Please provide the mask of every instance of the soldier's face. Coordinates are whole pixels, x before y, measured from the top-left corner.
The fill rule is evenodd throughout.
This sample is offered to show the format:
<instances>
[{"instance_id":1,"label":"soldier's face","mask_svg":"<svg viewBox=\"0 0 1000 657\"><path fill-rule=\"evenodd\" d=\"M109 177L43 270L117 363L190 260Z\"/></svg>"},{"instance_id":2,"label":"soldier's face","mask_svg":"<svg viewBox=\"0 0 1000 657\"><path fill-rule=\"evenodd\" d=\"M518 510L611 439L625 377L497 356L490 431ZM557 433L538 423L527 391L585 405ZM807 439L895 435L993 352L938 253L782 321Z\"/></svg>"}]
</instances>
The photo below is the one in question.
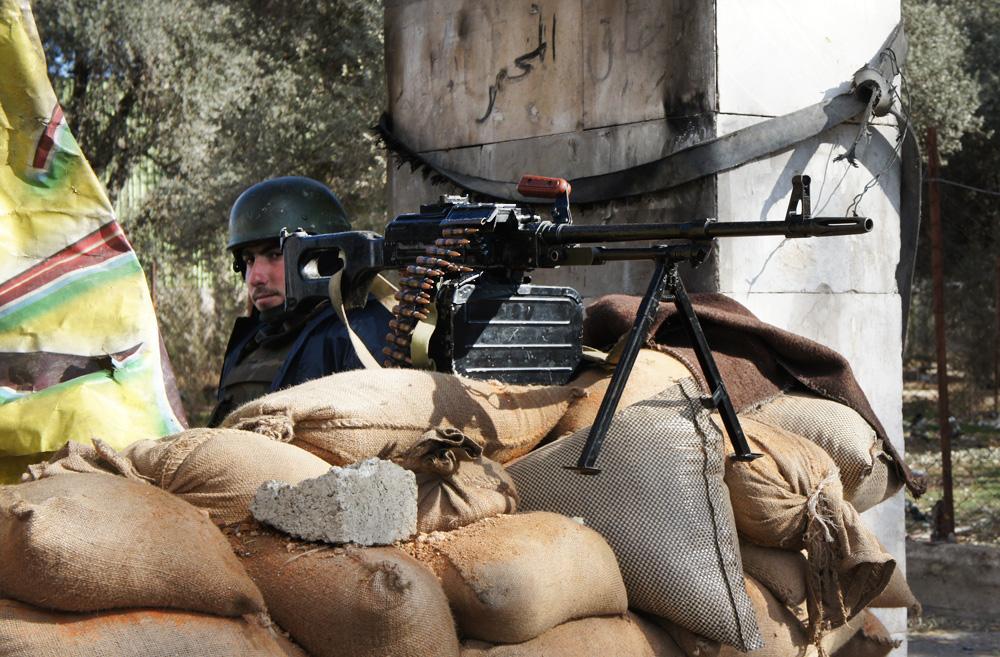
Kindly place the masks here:
<instances>
[{"instance_id":1,"label":"soldier's face","mask_svg":"<svg viewBox=\"0 0 1000 657\"><path fill-rule=\"evenodd\" d=\"M258 311L262 311L283 305L285 300L285 288L283 255L277 243L267 242L243 248L242 258L246 268L246 281L251 302Z\"/></svg>"}]
</instances>

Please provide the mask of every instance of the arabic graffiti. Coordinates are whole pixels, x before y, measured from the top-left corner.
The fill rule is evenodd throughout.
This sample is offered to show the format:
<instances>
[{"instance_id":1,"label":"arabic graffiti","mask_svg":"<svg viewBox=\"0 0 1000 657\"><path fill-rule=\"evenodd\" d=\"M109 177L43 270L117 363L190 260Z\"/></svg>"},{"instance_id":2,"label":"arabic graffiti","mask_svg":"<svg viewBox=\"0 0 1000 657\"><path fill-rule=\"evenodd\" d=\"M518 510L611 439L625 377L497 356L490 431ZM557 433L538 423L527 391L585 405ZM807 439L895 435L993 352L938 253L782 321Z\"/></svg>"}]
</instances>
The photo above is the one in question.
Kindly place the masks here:
<instances>
[{"instance_id":1,"label":"arabic graffiti","mask_svg":"<svg viewBox=\"0 0 1000 657\"><path fill-rule=\"evenodd\" d=\"M480 124L486 122L493 112L498 94L503 91L506 83L522 80L534 70L534 59L543 64L550 43L546 39L547 27L540 6L532 3L529 13L538 15L538 25L537 44L536 48L515 58L514 66L520 71L514 74L510 74L507 67L501 68L496 75L494 82L489 88L489 102L484 115L475 121ZM553 62L555 59L555 52L556 17L553 13L552 19L551 38L551 49Z\"/></svg>"}]
</instances>

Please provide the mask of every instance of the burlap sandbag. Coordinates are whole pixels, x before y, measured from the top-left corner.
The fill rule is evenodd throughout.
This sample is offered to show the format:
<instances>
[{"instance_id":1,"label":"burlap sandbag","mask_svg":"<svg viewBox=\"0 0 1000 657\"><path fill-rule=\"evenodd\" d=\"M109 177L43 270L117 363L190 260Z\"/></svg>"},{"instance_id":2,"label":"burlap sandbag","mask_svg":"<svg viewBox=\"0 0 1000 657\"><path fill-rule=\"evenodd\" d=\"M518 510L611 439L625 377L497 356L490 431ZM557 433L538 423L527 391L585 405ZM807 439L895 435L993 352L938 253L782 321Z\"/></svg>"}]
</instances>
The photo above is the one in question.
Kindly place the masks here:
<instances>
[{"instance_id":1,"label":"burlap sandbag","mask_svg":"<svg viewBox=\"0 0 1000 657\"><path fill-rule=\"evenodd\" d=\"M28 466L27 470L21 477L22 482L33 481L62 474L95 473L119 475L137 481L150 481L135 470L130 461L105 442L95 437L90 445L69 441L46 461Z\"/></svg>"},{"instance_id":2,"label":"burlap sandbag","mask_svg":"<svg viewBox=\"0 0 1000 657\"><path fill-rule=\"evenodd\" d=\"M437 579L423 566L396 548L343 548L300 542L256 524L247 529L226 528L231 544L247 571L263 592L271 618L313 657L424 657L429 655L458 657L459 645L447 600Z\"/></svg>"},{"instance_id":3,"label":"burlap sandbag","mask_svg":"<svg viewBox=\"0 0 1000 657\"><path fill-rule=\"evenodd\" d=\"M527 386L468 379L449 374L407 369L383 369L350 371L325 377L264 396L237 409L223 421L223 426L254 431L286 442L301 443L332 464L345 465L373 457L388 459L401 455L422 439L425 432L437 428L458 429L483 446L485 457L504 462L528 451L538 444L562 416L572 398L580 393L574 386Z\"/></svg>"},{"instance_id":4,"label":"burlap sandbag","mask_svg":"<svg viewBox=\"0 0 1000 657\"><path fill-rule=\"evenodd\" d=\"M269 630L253 621L171 610L126 610L87 614L77 614L44 610L9 600L0 600L0 657L206 657L287 657Z\"/></svg>"},{"instance_id":5,"label":"burlap sandbag","mask_svg":"<svg viewBox=\"0 0 1000 657\"><path fill-rule=\"evenodd\" d=\"M401 547L431 568L439 578L455 615L461 636L490 642L515 643L530 640L561 623L590 616L625 613L628 606L625 590L614 554L599 534L569 518L549 513L530 513L488 518L456 531L423 535Z\"/></svg>"},{"instance_id":6,"label":"burlap sandbag","mask_svg":"<svg viewBox=\"0 0 1000 657\"><path fill-rule=\"evenodd\" d=\"M861 513L900 491L903 484L890 457L883 448L883 444L873 427L864 420L860 414L846 405L803 392L791 392L782 395L743 415L761 423L780 428L813 441L827 452L839 469L844 497Z\"/></svg>"},{"instance_id":7,"label":"burlap sandbag","mask_svg":"<svg viewBox=\"0 0 1000 657\"><path fill-rule=\"evenodd\" d=\"M529 641L516 644L498 645L472 640L463 642L461 656L468 657L686 657L666 631L632 613L622 616L611 616L587 618L568 622L558 626Z\"/></svg>"},{"instance_id":8,"label":"burlap sandbag","mask_svg":"<svg viewBox=\"0 0 1000 657\"><path fill-rule=\"evenodd\" d=\"M741 422L751 449L764 455L751 462L727 460L725 480L730 490L737 529L743 538L760 546L807 551L807 600L816 612L810 614L811 623L810 634L814 638L831 626L843 624L884 589L895 567L895 560L885 552L872 532L863 524L857 511L844 500L837 467L821 447L794 434L744 418Z\"/></svg>"},{"instance_id":9,"label":"burlap sandbag","mask_svg":"<svg viewBox=\"0 0 1000 657\"><path fill-rule=\"evenodd\" d=\"M747 542L740 542L744 571L766 587L800 622L804 630L809 627L808 588L808 562L804 553L797 551L760 547ZM912 593L901 570L895 568L884 590L869 602L862 600L844 600L844 606L848 608L851 616L860 612L863 607L905 608L915 616L920 616L921 606ZM828 611L827 622L834 627L842 621L829 612L836 608L835 600L827 600L823 606Z\"/></svg>"},{"instance_id":10,"label":"burlap sandbag","mask_svg":"<svg viewBox=\"0 0 1000 657\"><path fill-rule=\"evenodd\" d=\"M136 607L171 608L231 616L263 611L262 596L229 549L225 539L205 514L183 501L151 485L104 474L82 473L62 475L0 488L0 596L51 609L83 612Z\"/></svg>"},{"instance_id":11,"label":"burlap sandbag","mask_svg":"<svg viewBox=\"0 0 1000 657\"><path fill-rule=\"evenodd\" d=\"M482 447L460 432L452 429L439 429L425 433L424 439L395 461L415 473L418 490L418 531L425 533L458 529L484 518L516 511L517 495L513 482L501 465L482 456Z\"/></svg>"},{"instance_id":12,"label":"burlap sandbag","mask_svg":"<svg viewBox=\"0 0 1000 657\"><path fill-rule=\"evenodd\" d=\"M851 636L842 647L833 652L833 657L886 657L894 649L899 646L901 642L894 639L885 627L874 614L866 609L858 618L862 621L861 626Z\"/></svg>"},{"instance_id":13,"label":"burlap sandbag","mask_svg":"<svg viewBox=\"0 0 1000 657\"><path fill-rule=\"evenodd\" d=\"M769 590L749 575L746 579L746 588L755 609L763 641L763 646L747 653L740 652L734 648L702 637L664 619L659 621L670 634L687 657L741 657L745 654L754 657L825 657L842 648L860 628L863 616L859 615L853 620L813 641L791 613L771 594Z\"/></svg>"},{"instance_id":14,"label":"burlap sandbag","mask_svg":"<svg viewBox=\"0 0 1000 657\"><path fill-rule=\"evenodd\" d=\"M618 405L619 411L639 401L652 397L681 380L690 377L691 373L681 361L668 354L649 349L641 349L638 355ZM577 387L583 392L580 396L573 398L566 412L549 434L549 439L556 439L576 432L592 425L610 382L615 365L595 365L587 366L569 384Z\"/></svg>"},{"instance_id":15,"label":"burlap sandbag","mask_svg":"<svg viewBox=\"0 0 1000 657\"><path fill-rule=\"evenodd\" d=\"M266 481L275 480L296 484L306 479L320 476L329 471L330 465L321 459L301 449L251 432L228 429L192 429L158 440L141 440L127 447L122 453L133 465L136 471L156 485L207 512L217 524L238 522L249 518L249 505L258 487Z\"/></svg>"},{"instance_id":16,"label":"burlap sandbag","mask_svg":"<svg viewBox=\"0 0 1000 657\"><path fill-rule=\"evenodd\" d=\"M912 616L921 616L923 607L910 588L903 572L898 567L893 573L885 589L876 597L872 600L869 606L876 608L905 608Z\"/></svg>"},{"instance_id":17,"label":"burlap sandbag","mask_svg":"<svg viewBox=\"0 0 1000 657\"><path fill-rule=\"evenodd\" d=\"M639 402L615 415L597 465L603 470L597 477L584 476L563 467L578 462L589 428L538 449L507 466L518 488L522 510L546 510L584 518L587 524L600 532L616 552L632 608L670 619L698 633L747 651L760 644L752 607L744 589L738 542L728 492L723 481L724 467L722 435L711 420L698 385L690 377L653 398Z\"/></svg>"}]
</instances>

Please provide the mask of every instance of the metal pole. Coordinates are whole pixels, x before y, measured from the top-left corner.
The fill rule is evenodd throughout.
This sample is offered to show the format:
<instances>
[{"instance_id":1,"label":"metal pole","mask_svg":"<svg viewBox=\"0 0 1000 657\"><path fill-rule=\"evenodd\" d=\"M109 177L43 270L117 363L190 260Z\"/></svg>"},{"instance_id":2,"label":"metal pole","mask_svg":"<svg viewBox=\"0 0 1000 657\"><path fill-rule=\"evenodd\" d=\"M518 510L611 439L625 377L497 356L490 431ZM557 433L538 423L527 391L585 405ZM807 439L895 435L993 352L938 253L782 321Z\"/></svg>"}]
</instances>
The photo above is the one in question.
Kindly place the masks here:
<instances>
[{"instance_id":1,"label":"metal pole","mask_svg":"<svg viewBox=\"0 0 1000 657\"><path fill-rule=\"evenodd\" d=\"M996 263L995 292L995 311L996 315L994 349L994 414L1000 417L1000 256L998 256Z\"/></svg>"},{"instance_id":2,"label":"metal pole","mask_svg":"<svg viewBox=\"0 0 1000 657\"><path fill-rule=\"evenodd\" d=\"M951 429L949 419L948 377L945 332L942 237L938 180L939 174L939 161L935 128L931 127L927 129L926 139L928 154L928 195L931 226L931 257L933 292L933 307L937 358L938 414L942 461L942 473L943 495L940 510L935 519L936 523L935 534L941 540L953 541L955 529L951 453Z\"/></svg>"}]
</instances>

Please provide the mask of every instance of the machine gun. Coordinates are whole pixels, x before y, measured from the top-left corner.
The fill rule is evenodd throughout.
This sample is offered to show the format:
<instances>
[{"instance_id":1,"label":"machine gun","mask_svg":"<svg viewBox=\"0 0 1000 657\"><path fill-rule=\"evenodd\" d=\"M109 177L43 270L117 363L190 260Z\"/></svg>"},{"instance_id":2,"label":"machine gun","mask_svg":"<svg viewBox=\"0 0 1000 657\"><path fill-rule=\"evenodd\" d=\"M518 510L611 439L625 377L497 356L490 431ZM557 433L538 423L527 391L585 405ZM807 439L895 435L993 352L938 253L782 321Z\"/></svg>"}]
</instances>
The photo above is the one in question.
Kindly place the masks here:
<instances>
[{"instance_id":1,"label":"machine gun","mask_svg":"<svg viewBox=\"0 0 1000 657\"><path fill-rule=\"evenodd\" d=\"M532 285L528 274L532 269L601 264L626 260L650 260L655 270L630 330L576 470L596 475L596 460L638 352L643 345L661 299L675 302L711 392L705 401L719 411L735 451L733 458L749 461L759 455L752 454L678 271L678 263L701 264L710 252L715 237L772 236L791 238L861 234L872 230L872 220L858 217L811 217L808 176L797 176L784 222L718 222L713 220L668 224L573 225L570 213L570 185L564 179L524 176L517 188L527 198L552 199L551 220L541 218L529 207L515 204L470 202L469 197L443 196L439 203L421 206L419 213L400 215L387 225L384 236L363 231L310 236L301 231L281 234L286 272L286 307L291 309L306 299L329 296L332 275L339 274L345 306L363 306L375 275L384 270L400 270L400 286L385 349L386 365L421 366L468 376L517 383L566 384L581 362L583 306L581 296L572 288ZM605 246L600 243L671 241L673 243L631 247ZM428 340L414 338L421 328L433 328Z\"/></svg>"}]
</instances>

